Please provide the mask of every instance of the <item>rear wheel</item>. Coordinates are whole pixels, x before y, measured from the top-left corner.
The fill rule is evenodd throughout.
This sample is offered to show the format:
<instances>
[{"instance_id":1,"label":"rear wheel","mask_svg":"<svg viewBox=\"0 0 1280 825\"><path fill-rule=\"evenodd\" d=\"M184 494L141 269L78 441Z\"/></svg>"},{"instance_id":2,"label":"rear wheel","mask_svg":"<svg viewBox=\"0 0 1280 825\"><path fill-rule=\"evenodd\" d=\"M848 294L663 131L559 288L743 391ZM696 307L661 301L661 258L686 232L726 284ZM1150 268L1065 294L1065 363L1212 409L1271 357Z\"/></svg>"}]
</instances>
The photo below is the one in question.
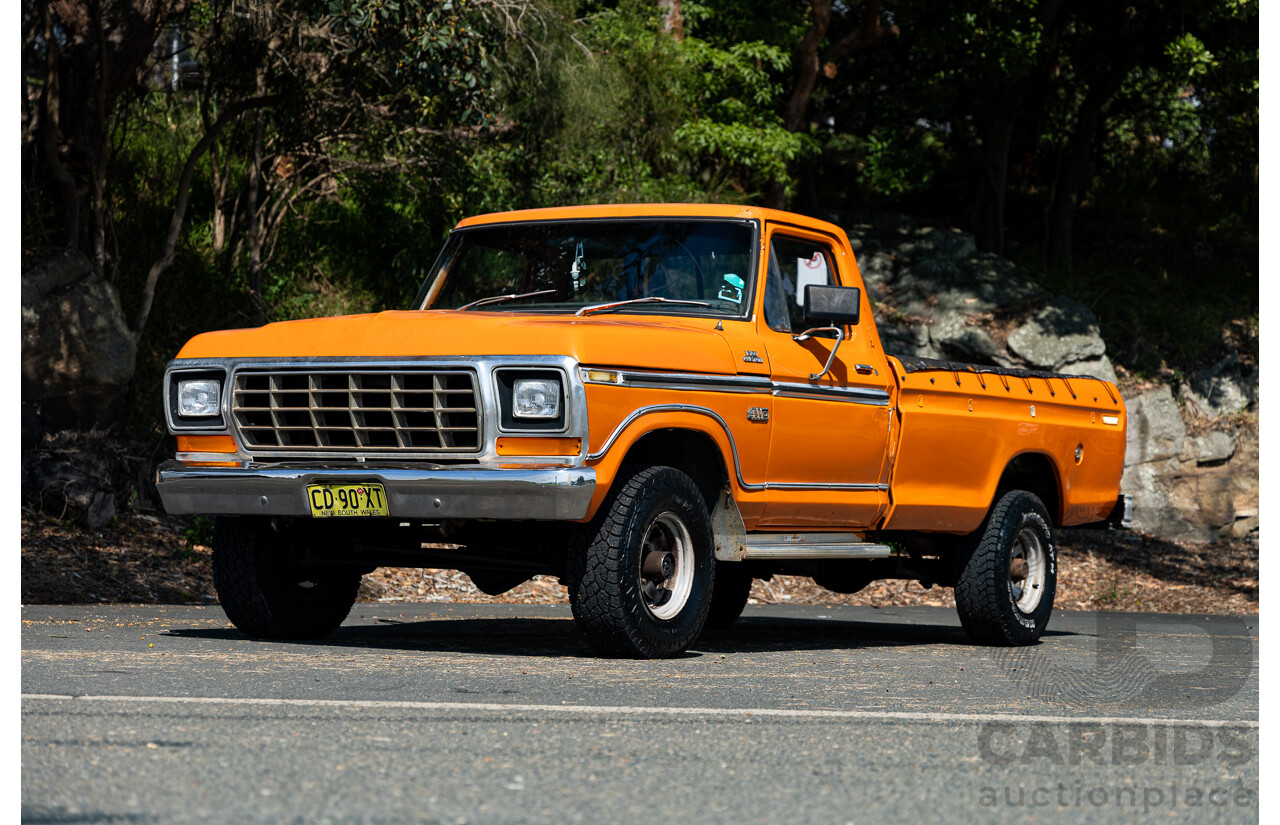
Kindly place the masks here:
<instances>
[{"instance_id":1,"label":"rear wheel","mask_svg":"<svg viewBox=\"0 0 1280 825\"><path fill-rule=\"evenodd\" d=\"M1026 491L1010 491L997 501L981 531L979 540L960 571L955 588L955 601L961 622L970 640L980 644L1011 646L1032 644L1040 638L1049 620L1056 590L1056 547L1048 512L1038 497Z\"/></svg>"},{"instance_id":2,"label":"rear wheel","mask_svg":"<svg viewBox=\"0 0 1280 825\"><path fill-rule=\"evenodd\" d=\"M570 596L574 617L592 649L603 655L657 658L679 655L696 640L706 620L715 573L712 536L706 506L696 485L686 474L672 467L643 467L626 481L599 520L574 563L578 570Z\"/></svg>"},{"instance_id":3,"label":"rear wheel","mask_svg":"<svg viewBox=\"0 0 1280 825\"><path fill-rule=\"evenodd\" d=\"M282 537L272 532L268 522L262 519L221 517L216 520L213 541L213 566L214 582L221 605L232 623L249 637L302 640L321 638L329 635L340 626L354 604L361 578L360 574L349 570L303 565Z\"/></svg>"}]
</instances>

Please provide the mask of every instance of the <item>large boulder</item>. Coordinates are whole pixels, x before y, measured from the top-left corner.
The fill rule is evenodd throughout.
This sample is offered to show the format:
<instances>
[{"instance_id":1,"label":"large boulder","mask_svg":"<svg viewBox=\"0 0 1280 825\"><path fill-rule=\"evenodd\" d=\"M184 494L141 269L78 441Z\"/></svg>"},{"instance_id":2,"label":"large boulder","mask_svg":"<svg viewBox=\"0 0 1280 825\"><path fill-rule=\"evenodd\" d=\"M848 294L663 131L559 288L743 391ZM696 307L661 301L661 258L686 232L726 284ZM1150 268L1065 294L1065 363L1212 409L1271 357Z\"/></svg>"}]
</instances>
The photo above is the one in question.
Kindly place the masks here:
<instances>
[{"instance_id":1,"label":"large boulder","mask_svg":"<svg viewBox=\"0 0 1280 825\"><path fill-rule=\"evenodd\" d=\"M22 401L40 408L42 418L51 429L88 427L117 420L123 409L125 390L135 370L136 345L126 323L115 287L94 271L89 261L80 253L58 252L26 270L22 276Z\"/></svg>"},{"instance_id":2,"label":"large boulder","mask_svg":"<svg viewBox=\"0 0 1280 825\"><path fill-rule=\"evenodd\" d=\"M1211 418L1241 413L1252 407L1257 401L1259 374L1256 368L1249 370L1241 363L1237 354L1232 353L1208 369L1194 374L1181 387L1181 396L1189 407L1199 415Z\"/></svg>"},{"instance_id":3,"label":"large boulder","mask_svg":"<svg viewBox=\"0 0 1280 825\"><path fill-rule=\"evenodd\" d=\"M1029 365L1039 368L1060 371L1069 365L1100 358L1105 354L1105 348L1095 316L1085 305L1065 297L1057 297L1009 335L1007 342L1010 351Z\"/></svg>"}]
</instances>

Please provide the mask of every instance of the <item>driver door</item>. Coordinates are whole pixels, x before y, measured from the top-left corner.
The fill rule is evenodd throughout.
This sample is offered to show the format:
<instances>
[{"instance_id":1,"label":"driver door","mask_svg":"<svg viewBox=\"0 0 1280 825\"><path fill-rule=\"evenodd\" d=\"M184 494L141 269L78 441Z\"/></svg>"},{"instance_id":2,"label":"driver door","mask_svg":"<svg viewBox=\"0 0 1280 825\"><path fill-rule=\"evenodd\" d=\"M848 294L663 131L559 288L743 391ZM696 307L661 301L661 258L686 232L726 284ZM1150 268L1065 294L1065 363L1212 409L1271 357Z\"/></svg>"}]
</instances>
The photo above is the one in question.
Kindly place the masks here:
<instances>
[{"instance_id":1,"label":"driver door","mask_svg":"<svg viewBox=\"0 0 1280 825\"><path fill-rule=\"evenodd\" d=\"M865 294L860 297L860 324L843 326L839 343L831 330L796 340L806 329L803 303L806 284L828 284L862 287L851 251L830 237L784 226L769 226L768 249L759 334L768 353L773 383L772 435L766 477L769 485L766 507L759 526L774 529L864 528L874 525L888 506L888 451L895 385L878 341Z\"/></svg>"}]
</instances>

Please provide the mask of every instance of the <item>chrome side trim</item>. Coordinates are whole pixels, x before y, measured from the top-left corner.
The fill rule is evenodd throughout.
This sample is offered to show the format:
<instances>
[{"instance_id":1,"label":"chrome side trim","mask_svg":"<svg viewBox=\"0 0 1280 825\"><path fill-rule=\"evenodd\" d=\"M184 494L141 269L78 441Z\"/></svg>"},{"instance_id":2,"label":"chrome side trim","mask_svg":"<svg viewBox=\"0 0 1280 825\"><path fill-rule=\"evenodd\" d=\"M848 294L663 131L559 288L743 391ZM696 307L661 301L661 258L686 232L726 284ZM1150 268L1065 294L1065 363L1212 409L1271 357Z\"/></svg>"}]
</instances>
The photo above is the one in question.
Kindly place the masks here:
<instances>
[{"instance_id":1,"label":"chrome side trim","mask_svg":"<svg viewBox=\"0 0 1280 825\"><path fill-rule=\"evenodd\" d=\"M774 396L828 399L879 406L888 406L891 395L886 391L872 388L819 385L775 381L763 376L699 374L690 373L648 372L584 366L579 368L579 374L584 383L618 386L622 385L646 388L750 393L769 392ZM615 382L588 378L588 370L617 374L621 380Z\"/></svg>"},{"instance_id":2,"label":"chrome side trim","mask_svg":"<svg viewBox=\"0 0 1280 825\"><path fill-rule=\"evenodd\" d=\"M892 550L888 545L860 542L848 542L840 544L767 544L758 542L756 536L748 536L748 541L744 548L744 560L824 559L885 558L891 556Z\"/></svg>"},{"instance_id":3,"label":"chrome side trim","mask_svg":"<svg viewBox=\"0 0 1280 825\"><path fill-rule=\"evenodd\" d=\"M879 406L888 406L890 399L889 393L883 390L859 387L841 387L826 385L813 385L788 382L773 382L773 396L806 398L837 399L848 402Z\"/></svg>"},{"instance_id":4,"label":"chrome side trim","mask_svg":"<svg viewBox=\"0 0 1280 825\"><path fill-rule=\"evenodd\" d=\"M584 383L601 384L616 386L621 385L645 388L755 393L768 392L773 383L765 376L748 376L655 372L610 369L601 367L580 367L579 372ZM616 373L621 379L617 382L612 382L589 379L588 371L599 371Z\"/></svg>"},{"instance_id":5,"label":"chrome side trim","mask_svg":"<svg viewBox=\"0 0 1280 825\"><path fill-rule=\"evenodd\" d=\"M812 532L808 533L790 532L792 533L754 533L747 536L744 543L748 546L767 545L805 546L841 544L863 544L861 533Z\"/></svg>"},{"instance_id":6,"label":"chrome side trim","mask_svg":"<svg viewBox=\"0 0 1280 825\"><path fill-rule=\"evenodd\" d=\"M736 477L740 488L752 492L770 490L832 490L865 491L888 490L888 484L868 483L830 483L748 482L743 478L736 442L726 421L715 411L702 406L679 404L665 404L642 407L632 412L615 428L599 451L587 455L586 461L597 461L604 457L620 436L637 420L646 415L665 412L686 412L710 417L720 425L730 444Z\"/></svg>"},{"instance_id":7,"label":"chrome side trim","mask_svg":"<svg viewBox=\"0 0 1280 825\"><path fill-rule=\"evenodd\" d=\"M594 468L538 467L515 469L476 465L453 466L398 464L289 464L225 467L194 466L174 459L160 464L155 483L168 513L311 516L305 489L309 484L332 482L377 482L385 487L391 518L472 518L570 520L584 518L597 483Z\"/></svg>"}]
</instances>

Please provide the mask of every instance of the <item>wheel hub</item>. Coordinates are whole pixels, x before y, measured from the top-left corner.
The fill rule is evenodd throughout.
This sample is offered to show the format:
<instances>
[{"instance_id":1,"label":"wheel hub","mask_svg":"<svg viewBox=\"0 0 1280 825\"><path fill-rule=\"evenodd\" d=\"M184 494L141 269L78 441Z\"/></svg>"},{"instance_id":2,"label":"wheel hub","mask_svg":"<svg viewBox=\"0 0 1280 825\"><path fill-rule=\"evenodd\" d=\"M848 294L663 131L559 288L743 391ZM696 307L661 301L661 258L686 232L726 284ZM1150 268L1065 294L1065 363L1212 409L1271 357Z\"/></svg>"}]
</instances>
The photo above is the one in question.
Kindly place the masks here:
<instances>
[{"instance_id":1,"label":"wheel hub","mask_svg":"<svg viewBox=\"0 0 1280 825\"><path fill-rule=\"evenodd\" d=\"M694 561L692 539L687 526L678 514L671 510L658 515L647 528L642 544L638 582L645 606L655 618L666 620L675 618L685 606L692 590Z\"/></svg>"}]
</instances>

